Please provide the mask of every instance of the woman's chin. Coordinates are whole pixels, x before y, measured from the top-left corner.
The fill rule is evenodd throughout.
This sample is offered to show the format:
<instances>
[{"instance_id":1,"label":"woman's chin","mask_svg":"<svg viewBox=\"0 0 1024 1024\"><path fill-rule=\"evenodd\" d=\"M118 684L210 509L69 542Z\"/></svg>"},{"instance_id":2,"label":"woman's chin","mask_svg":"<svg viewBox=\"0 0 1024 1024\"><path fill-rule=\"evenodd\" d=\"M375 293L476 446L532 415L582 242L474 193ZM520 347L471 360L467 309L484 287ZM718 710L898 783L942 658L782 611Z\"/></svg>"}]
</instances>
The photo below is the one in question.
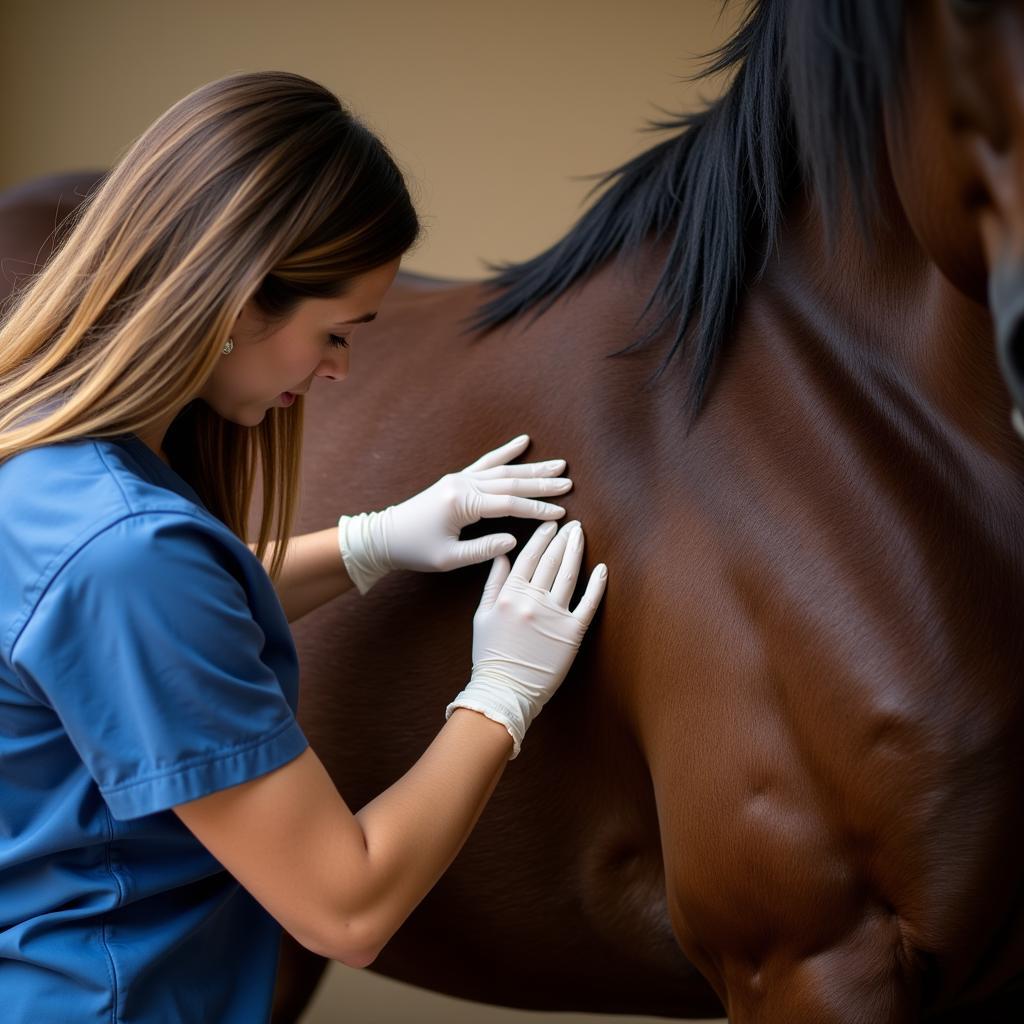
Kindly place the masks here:
<instances>
[{"instance_id":1,"label":"woman's chin","mask_svg":"<svg viewBox=\"0 0 1024 1024\"><path fill-rule=\"evenodd\" d=\"M252 405L240 408L236 407L229 409L213 407L215 411L224 419L239 426L252 427L259 425L264 419L269 407Z\"/></svg>"}]
</instances>

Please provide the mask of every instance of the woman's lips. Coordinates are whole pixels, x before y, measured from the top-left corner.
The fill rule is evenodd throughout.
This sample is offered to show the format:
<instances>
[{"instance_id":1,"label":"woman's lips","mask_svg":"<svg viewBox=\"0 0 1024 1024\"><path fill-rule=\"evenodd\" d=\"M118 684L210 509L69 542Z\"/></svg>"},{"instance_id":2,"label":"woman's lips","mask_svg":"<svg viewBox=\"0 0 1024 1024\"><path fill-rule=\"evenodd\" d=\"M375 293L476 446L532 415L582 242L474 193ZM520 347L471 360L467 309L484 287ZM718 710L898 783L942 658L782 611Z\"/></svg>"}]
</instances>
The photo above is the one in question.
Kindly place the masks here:
<instances>
[{"instance_id":1,"label":"woman's lips","mask_svg":"<svg viewBox=\"0 0 1024 1024\"><path fill-rule=\"evenodd\" d=\"M286 406L292 404L296 397L306 394L309 389L307 385L307 388L293 391L287 391L280 393L274 401L279 402Z\"/></svg>"}]
</instances>

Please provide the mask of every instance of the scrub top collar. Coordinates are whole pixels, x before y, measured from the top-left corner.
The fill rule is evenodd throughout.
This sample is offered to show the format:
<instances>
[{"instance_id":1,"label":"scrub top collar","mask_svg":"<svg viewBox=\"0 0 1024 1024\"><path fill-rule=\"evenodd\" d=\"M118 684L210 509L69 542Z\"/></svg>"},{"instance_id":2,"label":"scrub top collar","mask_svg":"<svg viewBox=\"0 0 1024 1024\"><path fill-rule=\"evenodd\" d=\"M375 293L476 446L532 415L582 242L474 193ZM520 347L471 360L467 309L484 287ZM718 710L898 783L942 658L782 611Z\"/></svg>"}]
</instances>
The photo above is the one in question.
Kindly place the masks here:
<instances>
[{"instance_id":1,"label":"scrub top collar","mask_svg":"<svg viewBox=\"0 0 1024 1024\"><path fill-rule=\"evenodd\" d=\"M124 446L150 467L162 485L195 503L208 512L206 505L189 483L174 470L134 433L127 433L110 439Z\"/></svg>"}]
</instances>

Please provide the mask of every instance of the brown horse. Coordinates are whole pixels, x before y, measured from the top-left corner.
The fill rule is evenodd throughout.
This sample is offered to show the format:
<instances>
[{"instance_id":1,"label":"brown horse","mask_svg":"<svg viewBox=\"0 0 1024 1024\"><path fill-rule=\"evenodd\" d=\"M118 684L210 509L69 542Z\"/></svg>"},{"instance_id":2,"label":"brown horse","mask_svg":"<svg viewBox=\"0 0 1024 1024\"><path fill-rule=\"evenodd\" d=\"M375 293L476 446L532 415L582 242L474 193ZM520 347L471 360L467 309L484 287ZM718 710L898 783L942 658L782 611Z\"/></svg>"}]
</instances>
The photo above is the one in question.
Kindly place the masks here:
<instances>
[{"instance_id":1,"label":"brown horse","mask_svg":"<svg viewBox=\"0 0 1024 1024\"><path fill-rule=\"evenodd\" d=\"M719 58L736 73L724 97L700 114L661 125L682 129L607 177L603 196L553 249L484 283L400 279L375 323L359 330L345 384L312 389L308 401L301 530L402 499L520 431L532 434L531 458L566 456L576 489L563 501L612 575L602 609L564 687L539 718L457 861L372 965L380 973L467 998L528 1008L699 1017L728 1013L734 1024L895 1024L922 1019L987 1024L1018 1018L1024 1003L1024 864L1020 855L1024 747L1024 447L1010 430L1010 391L1024 404L1024 207L1024 4L1005 0L762 0ZM360 806L407 769L433 736L469 670L471 619L487 568L442 575L392 574L363 599L352 592L295 625L304 670L301 721L350 806ZM275 1019L292 1020L307 1000L324 962L286 944ZM53 203L26 247L0 237L0 255L34 254L53 224Z\"/></svg>"}]
</instances>

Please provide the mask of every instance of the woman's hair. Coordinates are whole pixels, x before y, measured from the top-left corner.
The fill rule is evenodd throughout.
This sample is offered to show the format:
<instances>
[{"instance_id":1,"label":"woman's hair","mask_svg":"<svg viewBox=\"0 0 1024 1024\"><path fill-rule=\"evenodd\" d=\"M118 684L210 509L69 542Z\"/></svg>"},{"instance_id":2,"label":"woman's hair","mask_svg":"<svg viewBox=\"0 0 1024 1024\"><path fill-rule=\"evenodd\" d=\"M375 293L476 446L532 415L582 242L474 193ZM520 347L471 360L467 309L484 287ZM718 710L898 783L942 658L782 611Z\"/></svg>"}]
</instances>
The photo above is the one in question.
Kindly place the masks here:
<instances>
[{"instance_id":1,"label":"woman's hair","mask_svg":"<svg viewBox=\"0 0 1024 1024\"><path fill-rule=\"evenodd\" d=\"M272 540L278 540L269 566L272 577L280 572L296 509L304 400L271 409L257 427L244 427L225 420L196 397L213 370L243 306L251 297L270 326L288 317L304 297L340 297L351 279L402 256L419 236L419 224L402 175L384 145L324 87L297 74L271 71L235 74L202 86L173 105L131 147L73 215L72 228L45 268L18 293L0 323L0 462L38 445L143 432L178 409L163 446L173 468L192 485L209 510L244 540L258 470L262 486L262 514L255 552L262 560Z\"/></svg>"}]
</instances>

